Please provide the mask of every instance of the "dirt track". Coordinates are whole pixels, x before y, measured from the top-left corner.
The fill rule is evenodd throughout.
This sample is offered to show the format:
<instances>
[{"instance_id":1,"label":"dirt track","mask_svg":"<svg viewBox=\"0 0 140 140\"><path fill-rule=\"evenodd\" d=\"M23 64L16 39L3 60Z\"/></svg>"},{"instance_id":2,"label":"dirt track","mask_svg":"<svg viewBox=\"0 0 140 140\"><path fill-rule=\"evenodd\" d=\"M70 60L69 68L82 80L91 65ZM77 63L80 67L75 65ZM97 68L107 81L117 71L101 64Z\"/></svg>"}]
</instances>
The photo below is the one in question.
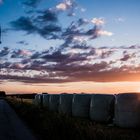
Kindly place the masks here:
<instances>
[{"instance_id":1,"label":"dirt track","mask_svg":"<svg viewBox=\"0 0 140 140\"><path fill-rule=\"evenodd\" d=\"M34 136L33 136L29 130L23 123L19 118L14 111L8 104L5 100L1 99L0 100L0 140L35 140Z\"/></svg>"}]
</instances>

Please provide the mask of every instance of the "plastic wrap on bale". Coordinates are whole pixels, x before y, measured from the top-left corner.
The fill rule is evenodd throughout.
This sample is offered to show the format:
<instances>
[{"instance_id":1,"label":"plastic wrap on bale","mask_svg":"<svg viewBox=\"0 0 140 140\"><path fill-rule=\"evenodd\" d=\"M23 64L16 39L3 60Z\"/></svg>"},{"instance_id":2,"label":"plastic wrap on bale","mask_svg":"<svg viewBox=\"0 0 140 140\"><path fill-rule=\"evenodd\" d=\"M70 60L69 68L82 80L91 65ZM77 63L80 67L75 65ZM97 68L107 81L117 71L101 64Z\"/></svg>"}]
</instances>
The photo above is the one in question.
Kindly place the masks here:
<instances>
[{"instance_id":1,"label":"plastic wrap on bale","mask_svg":"<svg viewBox=\"0 0 140 140\"><path fill-rule=\"evenodd\" d=\"M43 94L42 97L43 95L43 107L45 107L49 108L49 96L51 95L47 94Z\"/></svg>"},{"instance_id":2,"label":"plastic wrap on bale","mask_svg":"<svg viewBox=\"0 0 140 140\"><path fill-rule=\"evenodd\" d=\"M52 111L58 112L59 102L59 96L61 95L57 94L50 94L49 97L49 110Z\"/></svg>"},{"instance_id":3,"label":"plastic wrap on bale","mask_svg":"<svg viewBox=\"0 0 140 140\"><path fill-rule=\"evenodd\" d=\"M115 110L115 117L114 121L117 126L129 128L133 128L140 127L140 94L136 93L122 93L124 94L120 94L116 95Z\"/></svg>"},{"instance_id":4,"label":"plastic wrap on bale","mask_svg":"<svg viewBox=\"0 0 140 140\"><path fill-rule=\"evenodd\" d=\"M113 121L114 113L115 95L114 97L114 95L106 94L96 94L92 95L90 107L90 119L95 121L100 122L108 123Z\"/></svg>"},{"instance_id":5,"label":"plastic wrap on bale","mask_svg":"<svg viewBox=\"0 0 140 140\"><path fill-rule=\"evenodd\" d=\"M42 94L37 94L36 96L35 94L35 98L34 101L33 101L35 105L41 106L42 102Z\"/></svg>"},{"instance_id":6,"label":"plastic wrap on bale","mask_svg":"<svg viewBox=\"0 0 140 140\"><path fill-rule=\"evenodd\" d=\"M89 118L89 111L90 107L91 95L89 94L75 94L73 95L72 108L72 115L76 117L80 117Z\"/></svg>"},{"instance_id":7,"label":"plastic wrap on bale","mask_svg":"<svg viewBox=\"0 0 140 140\"><path fill-rule=\"evenodd\" d=\"M72 113L72 104L73 94L61 94L59 100L59 113L66 114L67 115L71 115Z\"/></svg>"}]
</instances>

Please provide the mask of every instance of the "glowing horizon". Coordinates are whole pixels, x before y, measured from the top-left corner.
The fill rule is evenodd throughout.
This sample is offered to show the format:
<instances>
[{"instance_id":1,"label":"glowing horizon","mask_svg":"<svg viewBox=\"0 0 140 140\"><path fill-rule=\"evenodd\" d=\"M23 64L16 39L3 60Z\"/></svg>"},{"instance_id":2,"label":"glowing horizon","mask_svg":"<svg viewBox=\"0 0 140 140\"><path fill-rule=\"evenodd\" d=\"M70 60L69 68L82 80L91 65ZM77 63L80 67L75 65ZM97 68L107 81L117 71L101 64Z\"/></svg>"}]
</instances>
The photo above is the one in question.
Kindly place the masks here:
<instances>
[{"instance_id":1,"label":"glowing horizon","mask_svg":"<svg viewBox=\"0 0 140 140\"><path fill-rule=\"evenodd\" d=\"M59 85L61 84L44 84L32 85L28 85L24 84L24 85L20 83L7 83L1 86L1 90L5 90L7 94L8 93L13 94L13 93L17 93L21 94L26 93L49 93L51 94L56 93L60 94L58 93L97 93L110 94L114 94L130 92L134 93L135 92L140 92L140 82L117 82L111 83L113 82L107 83L109 82L105 83L87 82L75 82L73 83L66 83ZM12 87L16 85L16 87ZM125 90L124 88L125 86Z\"/></svg>"}]
</instances>

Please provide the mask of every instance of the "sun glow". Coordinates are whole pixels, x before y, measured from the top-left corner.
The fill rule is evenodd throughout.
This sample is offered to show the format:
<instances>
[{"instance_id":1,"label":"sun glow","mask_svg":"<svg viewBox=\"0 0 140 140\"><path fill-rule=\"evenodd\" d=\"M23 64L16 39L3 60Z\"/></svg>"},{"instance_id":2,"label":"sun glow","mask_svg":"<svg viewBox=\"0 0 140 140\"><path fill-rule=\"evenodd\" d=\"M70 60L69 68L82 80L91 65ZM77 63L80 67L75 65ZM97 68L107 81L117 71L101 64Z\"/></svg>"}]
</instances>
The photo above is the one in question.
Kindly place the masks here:
<instances>
[{"instance_id":1,"label":"sun glow","mask_svg":"<svg viewBox=\"0 0 140 140\"><path fill-rule=\"evenodd\" d=\"M40 93L44 92L51 93L65 93L63 92L72 93L102 93L109 94L107 93L113 94L129 92L140 92L140 82L109 82L105 83L101 82L74 82L57 84L57 83L48 84L44 83L40 84L26 84L15 82L9 82L0 86L1 91L2 90L6 90L7 93ZM17 86L14 86L15 85Z\"/></svg>"}]
</instances>

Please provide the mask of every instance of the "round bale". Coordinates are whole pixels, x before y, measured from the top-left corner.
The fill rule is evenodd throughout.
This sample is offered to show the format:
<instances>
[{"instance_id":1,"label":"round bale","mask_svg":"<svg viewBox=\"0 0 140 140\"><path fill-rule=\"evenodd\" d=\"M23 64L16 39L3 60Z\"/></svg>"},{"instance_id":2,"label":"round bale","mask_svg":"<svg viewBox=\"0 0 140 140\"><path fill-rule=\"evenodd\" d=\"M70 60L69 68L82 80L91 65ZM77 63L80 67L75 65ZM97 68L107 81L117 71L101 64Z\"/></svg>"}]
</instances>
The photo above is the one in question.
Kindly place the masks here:
<instances>
[{"instance_id":1,"label":"round bale","mask_svg":"<svg viewBox=\"0 0 140 140\"><path fill-rule=\"evenodd\" d=\"M124 94L120 94L116 95L115 110L115 118L114 120L116 125L122 127L131 128L135 128L140 126L140 94L136 93L122 93Z\"/></svg>"},{"instance_id":2,"label":"round bale","mask_svg":"<svg viewBox=\"0 0 140 140\"><path fill-rule=\"evenodd\" d=\"M41 105L42 103L42 94L37 94L36 96L35 94L34 104L37 105Z\"/></svg>"},{"instance_id":3,"label":"round bale","mask_svg":"<svg viewBox=\"0 0 140 140\"><path fill-rule=\"evenodd\" d=\"M76 117L83 117L88 118L89 116L90 103L91 99L91 95L89 94L75 94L73 95L72 106L72 115Z\"/></svg>"},{"instance_id":4,"label":"round bale","mask_svg":"<svg viewBox=\"0 0 140 140\"><path fill-rule=\"evenodd\" d=\"M59 101L59 96L61 95L57 94L50 94L49 97L49 110L57 112L58 111Z\"/></svg>"},{"instance_id":5,"label":"round bale","mask_svg":"<svg viewBox=\"0 0 140 140\"><path fill-rule=\"evenodd\" d=\"M70 115L72 114L72 104L73 94L61 94L59 100L59 113Z\"/></svg>"},{"instance_id":6,"label":"round bale","mask_svg":"<svg viewBox=\"0 0 140 140\"><path fill-rule=\"evenodd\" d=\"M43 94L43 107L48 107L49 109L49 96L51 95L47 94Z\"/></svg>"},{"instance_id":7,"label":"round bale","mask_svg":"<svg viewBox=\"0 0 140 140\"><path fill-rule=\"evenodd\" d=\"M115 96L110 94L96 94L92 95L90 107L90 119L95 121L108 123L109 122L113 121L114 113L114 112Z\"/></svg>"}]
</instances>

